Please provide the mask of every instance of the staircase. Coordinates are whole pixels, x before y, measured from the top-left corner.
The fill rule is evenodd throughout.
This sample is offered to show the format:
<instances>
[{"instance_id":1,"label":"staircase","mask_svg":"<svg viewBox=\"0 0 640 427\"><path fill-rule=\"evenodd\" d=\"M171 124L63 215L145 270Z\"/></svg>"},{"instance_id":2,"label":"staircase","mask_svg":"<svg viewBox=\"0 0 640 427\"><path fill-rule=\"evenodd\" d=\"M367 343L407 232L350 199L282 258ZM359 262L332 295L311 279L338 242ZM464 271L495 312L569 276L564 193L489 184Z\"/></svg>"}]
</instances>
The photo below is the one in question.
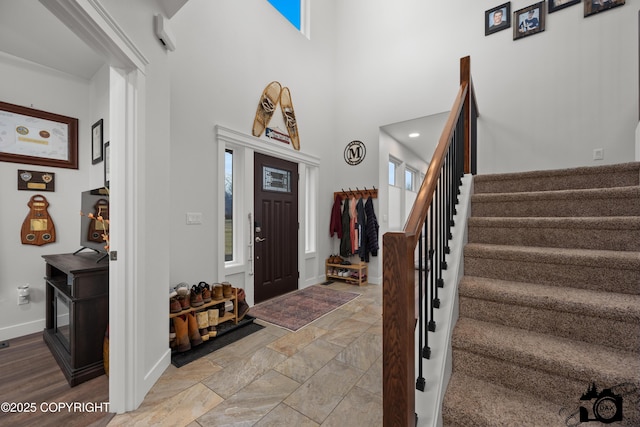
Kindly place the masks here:
<instances>
[{"instance_id":1,"label":"staircase","mask_svg":"<svg viewBox=\"0 0 640 427\"><path fill-rule=\"evenodd\" d=\"M640 162L619 165L481 176L475 177L468 231L468 243L464 251L464 275L459 284L459 318L452 336L453 370L443 404L444 426L575 426L580 424L580 406L588 419L595 419L594 402L601 420L611 417L622 405L622 420L613 425L640 426ZM594 385L590 400L580 400ZM613 396L603 399L603 389L610 389ZM586 426L603 425L590 421Z\"/></svg>"}]
</instances>

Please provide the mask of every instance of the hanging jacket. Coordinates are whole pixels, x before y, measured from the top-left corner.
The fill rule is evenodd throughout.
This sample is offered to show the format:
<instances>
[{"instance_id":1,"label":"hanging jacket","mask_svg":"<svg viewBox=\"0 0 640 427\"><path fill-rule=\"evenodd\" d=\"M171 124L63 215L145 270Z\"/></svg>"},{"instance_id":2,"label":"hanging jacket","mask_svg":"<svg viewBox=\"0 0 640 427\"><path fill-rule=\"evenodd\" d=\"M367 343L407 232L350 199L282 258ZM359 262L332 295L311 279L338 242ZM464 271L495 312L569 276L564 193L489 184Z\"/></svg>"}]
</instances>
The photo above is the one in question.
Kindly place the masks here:
<instances>
[{"instance_id":1,"label":"hanging jacket","mask_svg":"<svg viewBox=\"0 0 640 427\"><path fill-rule=\"evenodd\" d=\"M369 262L369 257L367 249L367 237L365 231L365 227L366 223L365 216L364 203L362 198L360 198L357 203L356 207L357 217L357 222L356 227L358 231L359 240L358 253L362 261Z\"/></svg>"},{"instance_id":2,"label":"hanging jacket","mask_svg":"<svg viewBox=\"0 0 640 427\"><path fill-rule=\"evenodd\" d=\"M365 232L366 235L367 253L371 253L372 256L378 256L379 244L378 238L379 232L379 226L375 212L372 199L369 197L366 202L364 208L365 213L366 217Z\"/></svg>"},{"instance_id":3,"label":"hanging jacket","mask_svg":"<svg viewBox=\"0 0 640 427\"><path fill-rule=\"evenodd\" d=\"M356 224L357 224L357 220L356 201L355 197L352 197L350 201L349 211L350 219L351 248L351 254L358 254L358 232Z\"/></svg>"},{"instance_id":4,"label":"hanging jacket","mask_svg":"<svg viewBox=\"0 0 640 427\"><path fill-rule=\"evenodd\" d=\"M345 199L343 207L342 216L342 230L343 232L340 245L340 255L345 258L352 255L351 246L350 222L349 207L349 200Z\"/></svg>"},{"instance_id":5,"label":"hanging jacket","mask_svg":"<svg viewBox=\"0 0 640 427\"><path fill-rule=\"evenodd\" d=\"M340 240L343 235L342 221L341 214L341 205L342 199L340 195L337 193L334 202L331 213L330 222L330 227L329 229L330 237L333 237L335 233Z\"/></svg>"}]
</instances>

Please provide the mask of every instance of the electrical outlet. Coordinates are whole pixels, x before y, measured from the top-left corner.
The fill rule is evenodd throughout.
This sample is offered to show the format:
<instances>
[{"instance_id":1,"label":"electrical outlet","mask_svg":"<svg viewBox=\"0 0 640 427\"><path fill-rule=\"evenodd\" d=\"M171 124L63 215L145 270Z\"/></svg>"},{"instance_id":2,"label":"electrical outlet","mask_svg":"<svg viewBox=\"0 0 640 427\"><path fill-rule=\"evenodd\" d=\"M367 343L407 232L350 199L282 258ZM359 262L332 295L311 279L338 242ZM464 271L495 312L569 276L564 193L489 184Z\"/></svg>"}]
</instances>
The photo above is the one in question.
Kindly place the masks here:
<instances>
[{"instance_id":1,"label":"electrical outlet","mask_svg":"<svg viewBox=\"0 0 640 427\"><path fill-rule=\"evenodd\" d=\"M603 148L593 149L593 160L603 160L604 158L604 152Z\"/></svg>"}]
</instances>

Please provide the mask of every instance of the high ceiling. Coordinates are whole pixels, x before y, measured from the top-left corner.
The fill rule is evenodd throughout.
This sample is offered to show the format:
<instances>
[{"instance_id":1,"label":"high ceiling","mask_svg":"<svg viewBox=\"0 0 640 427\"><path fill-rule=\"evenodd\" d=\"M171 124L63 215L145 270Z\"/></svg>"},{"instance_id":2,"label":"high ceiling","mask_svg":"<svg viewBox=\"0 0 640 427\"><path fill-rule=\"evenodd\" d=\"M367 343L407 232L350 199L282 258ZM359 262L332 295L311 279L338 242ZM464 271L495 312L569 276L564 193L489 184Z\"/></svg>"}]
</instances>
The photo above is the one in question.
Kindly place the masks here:
<instances>
[{"instance_id":1,"label":"high ceiling","mask_svg":"<svg viewBox=\"0 0 640 427\"><path fill-rule=\"evenodd\" d=\"M105 61L59 20L38 0L0 0L0 51L63 72L89 80L98 71ZM387 125L381 128L398 142L406 146L424 160L429 160L437 143L448 114L443 113ZM171 17L188 0L161 0L160 3L167 16ZM420 136L416 138L408 138L410 132L419 132Z\"/></svg>"},{"instance_id":2,"label":"high ceiling","mask_svg":"<svg viewBox=\"0 0 640 427\"><path fill-rule=\"evenodd\" d=\"M37 0L0 0L0 51L36 63L73 75L89 80L104 63L104 60L91 49Z\"/></svg>"}]
</instances>

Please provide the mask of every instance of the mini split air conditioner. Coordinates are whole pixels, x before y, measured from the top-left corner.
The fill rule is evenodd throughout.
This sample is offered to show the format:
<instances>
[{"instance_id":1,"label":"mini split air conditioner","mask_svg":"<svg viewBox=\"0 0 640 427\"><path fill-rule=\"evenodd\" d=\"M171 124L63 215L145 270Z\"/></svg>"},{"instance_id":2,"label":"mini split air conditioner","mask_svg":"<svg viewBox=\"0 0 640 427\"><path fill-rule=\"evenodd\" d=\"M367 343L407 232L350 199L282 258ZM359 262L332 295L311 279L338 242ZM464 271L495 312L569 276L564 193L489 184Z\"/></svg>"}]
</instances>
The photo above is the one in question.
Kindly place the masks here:
<instances>
[{"instance_id":1,"label":"mini split air conditioner","mask_svg":"<svg viewBox=\"0 0 640 427\"><path fill-rule=\"evenodd\" d=\"M169 22L163 15L157 14L154 19L155 31L156 35L159 40L164 46L168 51L175 51L175 38L169 27Z\"/></svg>"}]
</instances>

